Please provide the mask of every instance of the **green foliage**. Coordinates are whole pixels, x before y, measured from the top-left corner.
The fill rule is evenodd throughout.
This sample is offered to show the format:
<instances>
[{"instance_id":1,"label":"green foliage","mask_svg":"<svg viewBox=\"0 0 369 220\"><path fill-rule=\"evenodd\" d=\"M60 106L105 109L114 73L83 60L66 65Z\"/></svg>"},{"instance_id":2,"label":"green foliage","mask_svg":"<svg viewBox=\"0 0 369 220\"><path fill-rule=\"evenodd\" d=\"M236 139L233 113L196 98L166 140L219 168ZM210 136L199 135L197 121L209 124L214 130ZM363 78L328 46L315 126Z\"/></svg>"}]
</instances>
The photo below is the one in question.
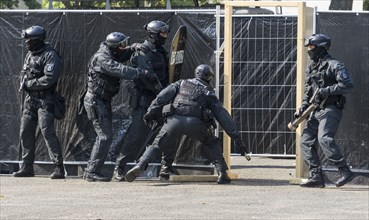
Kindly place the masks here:
<instances>
[{"instance_id":1,"label":"green foliage","mask_svg":"<svg viewBox=\"0 0 369 220\"><path fill-rule=\"evenodd\" d=\"M19 3L19 1L17 0L0 0L0 9L13 9L18 7Z\"/></svg>"},{"instance_id":2,"label":"green foliage","mask_svg":"<svg viewBox=\"0 0 369 220\"><path fill-rule=\"evenodd\" d=\"M80 1L72 0L73 1L67 0L52 0L52 5L54 9L106 9L106 0L92 0L88 1L84 0ZM110 6L112 9L117 8L166 8L166 0L110 0ZM211 3L212 4L218 4L221 0L171 0L172 7L196 7L196 5L201 6ZM49 0L42 0L42 9L49 9ZM37 1L35 0L26 0L29 1ZM5 0L0 0L1 1Z\"/></svg>"},{"instance_id":3,"label":"green foliage","mask_svg":"<svg viewBox=\"0 0 369 220\"><path fill-rule=\"evenodd\" d=\"M368 11L369 11L369 0L364 0L363 5L363 10Z\"/></svg>"},{"instance_id":4,"label":"green foliage","mask_svg":"<svg viewBox=\"0 0 369 220\"><path fill-rule=\"evenodd\" d=\"M24 0L24 1L26 5L29 9L39 9L41 8L41 4L35 0Z\"/></svg>"}]
</instances>

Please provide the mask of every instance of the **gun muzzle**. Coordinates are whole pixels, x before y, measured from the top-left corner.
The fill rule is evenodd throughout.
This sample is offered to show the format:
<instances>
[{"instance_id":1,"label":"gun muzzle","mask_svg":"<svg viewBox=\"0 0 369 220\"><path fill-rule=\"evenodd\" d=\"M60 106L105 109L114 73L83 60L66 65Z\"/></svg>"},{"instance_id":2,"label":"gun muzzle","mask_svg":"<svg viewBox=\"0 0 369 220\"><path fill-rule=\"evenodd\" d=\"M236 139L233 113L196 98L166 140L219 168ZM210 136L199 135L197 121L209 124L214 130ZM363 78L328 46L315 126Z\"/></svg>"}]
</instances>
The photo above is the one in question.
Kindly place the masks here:
<instances>
[{"instance_id":1,"label":"gun muzzle","mask_svg":"<svg viewBox=\"0 0 369 220\"><path fill-rule=\"evenodd\" d=\"M251 159L251 157L247 154L246 154L243 156L247 159L246 160L250 161Z\"/></svg>"}]
</instances>

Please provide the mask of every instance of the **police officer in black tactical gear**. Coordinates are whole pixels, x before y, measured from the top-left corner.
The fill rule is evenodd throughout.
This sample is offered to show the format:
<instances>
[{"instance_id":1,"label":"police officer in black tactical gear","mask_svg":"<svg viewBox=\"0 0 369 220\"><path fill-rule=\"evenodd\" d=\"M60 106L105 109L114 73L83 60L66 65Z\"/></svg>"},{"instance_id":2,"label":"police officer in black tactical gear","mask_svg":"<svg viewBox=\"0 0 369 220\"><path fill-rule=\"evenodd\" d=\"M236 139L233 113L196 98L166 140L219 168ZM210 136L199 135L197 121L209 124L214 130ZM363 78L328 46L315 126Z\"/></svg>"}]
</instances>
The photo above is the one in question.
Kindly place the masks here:
<instances>
[{"instance_id":1,"label":"police officer in black tactical gear","mask_svg":"<svg viewBox=\"0 0 369 220\"><path fill-rule=\"evenodd\" d=\"M163 114L166 118L163 126L152 145L148 147L136 166L127 172L125 179L129 182L134 181L147 166L149 162L151 162L161 156L162 152L172 155L171 152L175 152L178 147L175 143L184 135L197 139L204 145L207 154L213 162L219 175L216 183L223 184L230 183L231 181L226 172L228 168L223 157L219 139L215 136L212 127L212 120L216 119L232 139L235 140L235 144L241 151L245 152L246 150L239 133L232 118L216 96L213 88L210 83L214 73L210 66L201 63L195 70L195 79L180 80L170 85L158 94L157 98L153 101L143 119L148 123L158 119L158 112Z\"/></svg>"},{"instance_id":2,"label":"police officer in black tactical gear","mask_svg":"<svg viewBox=\"0 0 369 220\"><path fill-rule=\"evenodd\" d=\"M132 49L129 45L129 37L119 32L114 32L107 35L106 40L102 42L99 49L92 57L88 65L89 69L87 87L87 92L84 98L84 106L86 110L88 118L92 121L97 136L95 141L84 177L88 181L111 181L100 173L107 156L113 138L112 125L112 113L111 104L112 98L118 93L121 79L133 80L141 78L149 81L156 80L155 75L148 71L123 65L122 62L129 60L132 53Z\"/></svg>"},{"instance_id":3,"label":"police officer in black tactical gear","mask_svg":"<svg viewBox=\"0 0 369 220\"><path fill-rule=\"evenodd\" d=\"M62 64L62 59L49 43L45 43L46 33L45 29L40 26L32 26L23 31L22 36L29 51L26 55L21 73L21 85L20 90L27 92L23 104L23 110L20 129L20 136L22 151L22 157L23 163L21 169L17 172L13 173L13 177L34 177L34 171L33 166L35 158L35 136L37 124L39 126L49 152L49 154L55 166L54 171L49 178L54 179L61 179L65 178L65 173L63 163L63 158L60 143L56 135L54 124L55 96L55 91L58 80L61 74Z\"/></svg>"},{"instance_id":4,"label":"police officer in black tactical gear","mask_svg":"<svg viewBox=\"0 0 369 220\"><path fill-rule=\"evenodd\" d=\"M167 53L163 47L169 32L169 26L163 21L154 20L144 26L144 28L149 38L141 44L135 45L136 51L130 60L135 67L147 70L156 74L157 80L152 82L140 79L134 80L135 88L130 98L130 105L132 109L131 118L132 122L128 130L121 149L116 161L116 165L113 176L113 179L119 181L124 181L124 168L128 162L134 162L140 155L143 150L146 136L150 127L143 122L143 117L152 101L156 96L168 83L168 62Z\"/></svg>"},{"instance_id":5,"label":"police officer in black tactical gear","mask_svg":"<svg viewBox=\"0 0 369 220\"><path fill-rule=\"evenodd\" d=\"M301 108L295 113L295 117L299 117L304 110L310 105L309 101L316 90L317 92L317 97L314 101L321 105L309 116L306 126L303 131L301 139L301 148L304 159L308 166L310 175L307 181L301 184L302 187L324 187L325 185L321 167L321 162L317 150L317 144L319 144L323 152L330 162L339 168L340 178L335 184L338 188L352 180L354 176L334 139L336 133L342 116L342 112L345 102L345 98L344 94L351 92L354 86L351 75L342 63L336 60L329 55L328 50L331 44L331 39L327 36L323 34L314 34L306 39L305 46L308 47L308 54L312 62L306 68L305 91Z\"/></svg>"}]
</instances>

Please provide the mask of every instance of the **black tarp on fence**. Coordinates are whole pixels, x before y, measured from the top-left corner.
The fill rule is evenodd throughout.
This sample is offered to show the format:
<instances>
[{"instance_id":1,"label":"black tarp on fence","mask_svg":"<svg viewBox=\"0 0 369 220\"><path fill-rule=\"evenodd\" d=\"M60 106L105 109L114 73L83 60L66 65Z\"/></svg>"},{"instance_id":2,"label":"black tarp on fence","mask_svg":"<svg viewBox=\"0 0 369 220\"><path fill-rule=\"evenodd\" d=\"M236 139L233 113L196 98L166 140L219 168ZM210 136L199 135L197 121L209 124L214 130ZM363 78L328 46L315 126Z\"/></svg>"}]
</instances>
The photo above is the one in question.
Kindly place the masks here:
<instances>
[{"instance_id":1,"label":"black tarp on fence","mask_svg":"<svg viewBox=\"0 0 369 220\"><path fill-rule=\"evenodd\" d=\"M330 51L334 57L344 63L352 75L355 85L353 92L347 96L347 103L344 110L343 118L336 136L336 141L342 148L344 155L347 156L348 162L355 168L359 168L369 170L369 13L318 12L317 15L317 33L322 33L326 34L332 38L332 45Z\"/></svg>"},{"instance_id":2,"label":"black tarp on fence","mask_svg":"<svg viewBox=\"0 0 369 220\"><path fill-rule=\"evenodd\" d=\"M130 36L134 42L142 42L145 36L142 26L151 20L159 19L167 22L171 27L170 39L174 34L176 29L183 24L187 25L189 35L181 78L191 78L196 64L205 63L215 64L215 18L213 13L135 12L124 11L108 12L88 11L84 12L66 11L34 11L24 12L0 11L0 92L0 132L1 136L0 149L0 160L19 160L19 149L20 95L18 91L19 84L18 77L26 51L20 36L22 30L32 25L37 24L44 26L48 32L48 39L65 59L64 73L60 80L59 86L66 98L68 109L65 119L56 122L57 134L62 144L65 161L87 161L95 136L92 127L86 119L76 114L79 98L83 91L87 70L87 61L108 33L115 31L120 31ZM287 125L295 109L296 39L296 17L245 17L234 18L233 41L234 48L232 113L242 133L243 139L253 153L264 154L295 154L295 135L287 129ZM331 51L334 56L345 63L354 77L356 87L353 93L349 95L344 117L336 138L354 168L369 169L368 153L369 99L368 78L369 63L369 30L368 13L359 14L351 13L327 13L318 13L317 20L317 30L332 37L333 43ZM112 149L119 145L127 125L127 116L129 112L125 94L131 84L124 82L118 95L113 100L114 139ZM41 137L38 132L36 160L49 160L47 150ZM190 157L197 155L196 161L203 161L203 155L194 149ZM194 145L193 141L184 139L182 145Z\"/></svg>"},{"instance_id":3,"label":"black tarp on fence","mask_svg":"<svg viewBox=\"0 0 369 220\"><path fill-rule=\"evenodd\" d=\"M161 20L166 22L170 25L171 31L169 37L171 39L180 25L186 25L188 30L188 38L184 63L181 78L191 78L195 67L201 63L208 63L213 56L215 45L215 22L214 13L208 14L202 13L146 12L106 12L92 11L80 12L70 11L64 12L44 11L14 12L0 12L0 27L1 31L0 40L0 51L1 55L0 64L1 89L0 102L0 132L1 136L0 153L0 160L18 160L19 144L20 106L21 95L18 91L19 83L18 78L26 52L21 35L22 30L33 25L42 25L47 31L47 38L64 59L64 71L59 83L59 88L66 99L67 109L66 117L60 121L56 121L57 134L63 147L63 153L66 161L84 161L88 160L95 137L91 124L83 116L78 116L76 112L80 97L84 90L87 71L87 63L89 59L98 48L100 44L110 32L119 31L130 36L133 42L143 42L146 36L143 26L153 20ZM114 138L113 145L119 143L123 136L129 110L125 96L130 84L126 82L121 85L120 93L114 98L113 103ZM46 161L50 160L40 132L37 131L36 160ZM170 41L165 46L169 52Z\"/></svg>"}]
</instances>

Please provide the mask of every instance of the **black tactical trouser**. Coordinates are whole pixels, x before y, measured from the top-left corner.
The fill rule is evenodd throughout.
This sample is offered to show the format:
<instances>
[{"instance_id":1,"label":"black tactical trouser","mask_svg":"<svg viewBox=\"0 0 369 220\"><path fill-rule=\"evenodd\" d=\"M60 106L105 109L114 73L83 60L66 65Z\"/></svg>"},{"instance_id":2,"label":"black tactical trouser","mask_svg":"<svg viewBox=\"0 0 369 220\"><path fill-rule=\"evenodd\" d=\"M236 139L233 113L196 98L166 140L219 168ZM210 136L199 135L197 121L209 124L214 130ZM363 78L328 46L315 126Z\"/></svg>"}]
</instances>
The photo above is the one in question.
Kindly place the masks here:
<instances>
[{"instance_id":1,"label":"black tactical trouser","mask_svg":"<svg viewBox=\"0 0 369 220\"><path fill-rule=\"evenodd\" d=\"M87 168L87 172L94 173L100 173L108 154L113 137L112 124L112 119L111 100L103 100L96 97L91 92L87 92L84 100L84 104L87 114L88 118L92 121L94 129L97 135L88 163Z\"/></svg>"},{"instance_id":2,"label":"black tactical trouser","mask_svg":"<svg viewBox=\"0 0 369 220\"><path fill-rule=\"evenodd\" d=\"M342 167L346 165L346 161L343 157L340 150L339 146L335 143L334 137L338 129L339 124L342 117L342 110L337 108L333 105L328 105L325 109L321 109L317 111L314 111L308 120L306 126L303 131L301 139L301 148L304 159L308 166L311 172L318 171L321 169L321 162L318 155L317 150L317 144L319 144L323 152L327 159L333 163L336 167Z\"/></svg>"},{"instance_id":3,"label":"black tactical trouser","mask_svg":"<svg viewBox=\"0 0 369 220\"><path fill-rule=\"evenodd\" d=\"M20 128L20 138L22 150L22 159L24 163L29 164L33 164L35 159L35 136L37 125L39 125L40 129L45 141L47 148L48 146L49 155L52 161L57 165L59 165L63 163L62 151L60 145L60 143L56 135L54 124L54 97L49 93L46 97L40 98L32 97L27 95L24 102Z\"/></svg>"},{"instance_id":4,"label":"black tactical trouser","mask_svg":"<svg viewBox=\"0 0 369 220\"><path fill-rule=\"evenodd\" d=\"M127 131L127 134L124 139L123 144L120 150L120 152L116 160L116 166L117 166L124 170L125 165L129 162L133 162L138 159L138 158L145 147L144 144L146 140L146 136L149 132L150 127L145 124L143 120L143 117L147 111L147 109L153 99L145 96L141 96L137 106L133 109L130 116L132 121Z\"/></svg>"},{"instance_id":5,"label":"black tactical trouser","mask_svg":"<svg viewBox=\"0 0 369 220\"><path fill-rule=\"evenodd\" d=\"M178 148L177 142L184 134L190 137L198 140L204 145L204 149L209 158L214 164L218 172L225 172L228 168L223 156L219 139L215 136L209 126L200 119L196 117L188 116L173 115L173 116L167 118L165 123L159 133L156 137L152 145L150 145L143 155L139 160L140 164L147 164L160 158L162 152L168 155L174 155ZM171 166L171 164L167 164L165 165Z\"/></svg>"}]
</instances>

